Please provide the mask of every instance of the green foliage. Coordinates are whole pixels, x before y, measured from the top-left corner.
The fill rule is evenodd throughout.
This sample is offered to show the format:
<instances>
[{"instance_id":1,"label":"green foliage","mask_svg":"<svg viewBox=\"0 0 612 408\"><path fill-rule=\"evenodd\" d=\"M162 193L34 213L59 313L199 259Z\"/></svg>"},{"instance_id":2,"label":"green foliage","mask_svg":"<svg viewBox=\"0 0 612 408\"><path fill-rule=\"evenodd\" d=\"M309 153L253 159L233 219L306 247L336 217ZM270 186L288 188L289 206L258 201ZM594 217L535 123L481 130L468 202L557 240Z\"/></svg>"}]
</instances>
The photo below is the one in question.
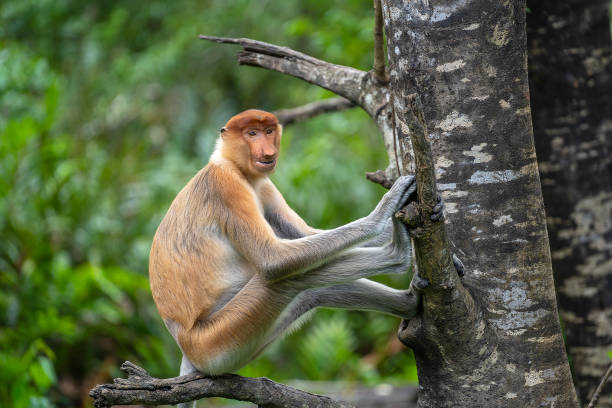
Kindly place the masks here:
<instances>
[{"instance_id":1,"label":"green foliage","mask_svg":"<svg viewBox=\"0 0 612 408\"><path fill-rule=\"evenodd\" d=\"M173 376L178 370L179 352L158 316L149 293L147 274L148 253L153 233L175 194L208 159L219 127L233 114L251 106L274 111L330 96L329 92L278 74L236 65L233 48L198 41L197 33L249 37L286 45L334 62L369 69L371 57L371 3L353 0L339 0L332 8L321 2L187 1L150 1L4 0L0 7L0 406L23 407L77 406L90 404L87 392L93 383L108 381L123 360L130 359L146 367L154 376ZM286 129L281 149L281 160L274 180L291 204L310 224L327 229L364 215L375 205L383 190L363 180L364 172L384 167L385 154L376 128L366 114L356 109L318 118ZM292 378L357 380L373 383L382 379L415 380L412 355L390 351L398 319L375 314L322 310L297 333L273 345L270 350L240 372L246 375L265 375L281 381ZM384 282L406 287L407 277L382 278Z\"/></svg>"},{"instance_id":2,"label":"green foliage","mask_svg":"<svg viewBox=\"0 0 612 408\"><path fill-rule=\"evenodd\" d=\"M120 359L148 354L153 358L150 367L159 373L176 367L163 350L170 345L150 303L147 278L142 273L120 266L121 253L135 250L148 223L145 218L132 222L120 213L119 203L126 201L113 182L113 167L118 165L100 145L92 144L83 149L76 144L73 137L54 129L58 102L61 97L58 76L52 72L44 61L16 47L4 49L6 64L0 74L0 82L3 88L2 111L8 113L0 123L0 207L0 228L2 239L0 250L0 358L4 380L0 382L0 406L50 406L49 389L58 385L56 370L68 386L82 381L81 376L96 373L104 359L118 364ZM143 334L148 338L144 343L133 342ZM7 93L19 103L8 103ZM52 400L62 402L58 392Z\"/></svg>"}]
</instances>

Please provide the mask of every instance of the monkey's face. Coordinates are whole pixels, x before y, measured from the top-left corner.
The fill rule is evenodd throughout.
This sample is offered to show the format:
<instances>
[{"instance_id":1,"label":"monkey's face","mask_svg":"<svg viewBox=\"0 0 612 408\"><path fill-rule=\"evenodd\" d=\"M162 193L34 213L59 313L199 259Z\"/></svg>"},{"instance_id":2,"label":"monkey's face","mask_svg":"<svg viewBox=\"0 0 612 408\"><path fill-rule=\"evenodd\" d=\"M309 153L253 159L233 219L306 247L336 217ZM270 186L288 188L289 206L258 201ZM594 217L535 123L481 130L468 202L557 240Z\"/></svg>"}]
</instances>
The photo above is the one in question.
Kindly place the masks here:
<instances>
[{"instance_id":1,"label":"monkey's face","mask_svg":"<svg viewBox=\"0 0 612 408\"><path fill-rule=\"evenodd\" d=\"M278 129L278 125L266 126L259 124L253 124L243 129L242 134L243 140L245 140L249 149L249 164L254 174L261 173L266 174L272 172L276 167L279 149L280 139L280 134Z\"/></svg>"},{"instance_id":2,"label":"monkey's face","mask_svg":"<svg viewBox=\"0 0 612 408\"><path fill-rule=\"evenodd\" d=\"M276 117L272 113L256 110L248 110L237 115L229 120L225 127L221 129L221 134L229 151L225 151L225 156L232 159L242 171L256 177L266 176L276 168L282 129Z\"/></svg>"}]
</instances>

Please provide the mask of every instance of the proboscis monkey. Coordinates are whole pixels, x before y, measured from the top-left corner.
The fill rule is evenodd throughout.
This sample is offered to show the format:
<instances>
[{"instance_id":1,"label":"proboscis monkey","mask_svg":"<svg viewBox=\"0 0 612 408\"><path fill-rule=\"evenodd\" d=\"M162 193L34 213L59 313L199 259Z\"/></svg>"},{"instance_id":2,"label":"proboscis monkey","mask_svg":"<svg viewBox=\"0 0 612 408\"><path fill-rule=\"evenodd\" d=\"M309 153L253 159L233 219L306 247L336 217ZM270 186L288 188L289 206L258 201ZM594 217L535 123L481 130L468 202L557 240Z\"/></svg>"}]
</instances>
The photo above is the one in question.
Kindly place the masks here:
<instances>
[{"instance_id":1,"label":"proboscis monkey","mask_svg":"<svg viewBox=\"0 0 612 408\"><path fill-rule=\"evenodd\" d=\"M419 298L419 291L428 282L416 275L409 290L397 290L363 278L374 275L405 272L409 269L411 254L410 240L405 226L391 216L406 203L415 188L414 177L400 177L368 216L332 230L319 230L309 227L288 205L268 177L276 167L282 128L273 114L259 110L248 110L231 118L221 130L217 144L208 164L194 176L176 197L156 232L151 251L149 268L152 293L164 322L183 352L181 375L197 370L207 374L220 374L232 371L246 364L309 310L319 306L338 308L372 310L407 318L415 316Z\"/></svg>"}]
</instances>

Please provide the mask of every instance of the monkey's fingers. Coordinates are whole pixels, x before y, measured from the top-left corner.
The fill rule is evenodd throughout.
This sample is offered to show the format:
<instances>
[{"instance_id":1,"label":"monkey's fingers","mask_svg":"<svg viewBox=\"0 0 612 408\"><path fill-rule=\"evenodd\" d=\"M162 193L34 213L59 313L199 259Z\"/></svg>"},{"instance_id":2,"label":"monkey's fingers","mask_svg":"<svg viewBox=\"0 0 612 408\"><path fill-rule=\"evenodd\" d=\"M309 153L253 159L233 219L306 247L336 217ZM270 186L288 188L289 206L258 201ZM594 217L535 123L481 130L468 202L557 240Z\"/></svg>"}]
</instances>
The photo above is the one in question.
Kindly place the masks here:
<instances>
[{"instance_id":1,"label":"monkey's fingers","mask_svg":"<svg viewBox=\"0 0 612 408\"><path fill-rule=\"evenodd\" d=\"M400 200L400 204L398 208L400 209L406 206L410 202L412 197L416 192L416 178L412 177L412 181L406 190L402 195L401 199Z\"/></svg>"},{"instance_id":2,"label":"monkey's fingers","mask_svg":"<svg viewBox=\"0 0 612 408\"><path fill-rule=\"evenodd\" d=\"M392 188L392 192L396 187L400 195L400 199L398 204L403 204L404 198L410 195L416 191L416 178L413 176L400 176Z\"/></svg>"},{"instance_id":3,"label":"monkey's fingers","mask_svg":"<svg viewBox=\"0 0 612 408\"><path fill-rule=\"evenodd\" d=\"M394 193L399 192L397 193L402 193L412 185L415 181L415 177L413 176L400 176L394 183L392 187L389 192Z\"/></svg>"},{"instance_id":4,"label":"monkey's fingers","mask_svg":"<svg viewBox=\"0 0 612 408\"><path fill-rule=\"evenodd\" d=\"M452 260L456 270L459 277L463 277L465 274L465 268L462 262L457 256L454 252L452 258Z\"/></svg>"},{"instance_id":5,"label":"monkey's fingers","mask_svg":"<svg viewBox=\"0 0 612 408\"><path fill-rule=\"evenodd\" d=\"M433 208L432 210L433 212L430 218L433 221L437 221L443 218L444 202L440 196L439 194L437 197L437 203Z\"/></svg>"},{"instance_id":6,"label":"monkey's fingers","mask_svg":"<svg viewBox=\"0 0 612 408\"><path fill-rule=\"evenodd\" d=\"M418 274L418 272L415 272L413 276L412 283L411 283L413 287L417 290L422 290L429 286L429 281Z\"/></svg>"}]
</instances>

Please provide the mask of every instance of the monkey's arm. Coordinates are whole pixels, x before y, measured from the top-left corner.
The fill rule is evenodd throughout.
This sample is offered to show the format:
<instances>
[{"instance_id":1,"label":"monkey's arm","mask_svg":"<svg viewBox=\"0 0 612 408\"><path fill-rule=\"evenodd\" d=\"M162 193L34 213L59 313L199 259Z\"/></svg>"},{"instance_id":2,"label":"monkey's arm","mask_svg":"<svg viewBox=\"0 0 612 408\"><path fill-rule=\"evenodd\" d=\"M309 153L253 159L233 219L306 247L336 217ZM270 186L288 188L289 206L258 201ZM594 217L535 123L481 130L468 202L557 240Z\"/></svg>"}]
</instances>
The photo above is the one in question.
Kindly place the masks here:
<instances>
[{"instance_id":1,"label":"monkey's arm","mask_svg":"<svg viewBox=\"0 0 612 408\"><path fill-rule=\"evenodd\" d=\"M411 255L410 248L402 252L395 252L388 247L366 247L362 248L355 248L344 252L340 255L326 263L306 273L302 274L298 277L292 276L292 283L303 283L305 288L312 287L333 285L350 282L356 279L383 274L404 273L408 271L411 265Z\"/></svg>"},{"instance_id":2,"label":"monkey's arm","mask_svg":"<svg viewBox=\"0 0 612 408\"><path fill-rule=\"evenodd\" d=\"M266 219L278 237L288 239L295 239L310 235L317 234L327 230L314 228L308 225L286 202L282 195L270 180L267 180L261 191L260 197L264 206ZM390 218L383 221L382 232L359 246L368 247L381 246L389 242L392 236L392 223Z\"/></svg>"},{"instance_id":3,"label":"monkey's arm","mask_svg":"<svg viewBox=\"0 0 612 408\"><path fill-rule=\"evenodd\" d=\"M391 239L387 244L381 247L364 247L349 249L330 261L302 275L291 277L291 284L303 284L303 288L334 285L351 282L357 279L381 274L400 273L406 273L411 265L411 241L406 226L393 217Z\"/></svg>"},{"instance_id":4,"label":"monkey's arm","mask_svg":"<svg viewBox=\"0 0 612 408\"><path fill-rule=\"evenodd\" d=\"M384 195L379 204L368 216L335 229L292 240L277 238L269 224L257 209L257 205L251 195L246 193L240 194L236 189L226 188L220 192L224 205L228 207L229 213L233 215L222 220L226 234L237 250L269 281L277 281L289 276L303 273L325 264L348 249L370 239L381 232L382 222L390 217L397 211L416 188L413 177L401 177L390 191ZM229 196L223 197L224 191L230 191Z\"/></svg>"}]
</instances>

